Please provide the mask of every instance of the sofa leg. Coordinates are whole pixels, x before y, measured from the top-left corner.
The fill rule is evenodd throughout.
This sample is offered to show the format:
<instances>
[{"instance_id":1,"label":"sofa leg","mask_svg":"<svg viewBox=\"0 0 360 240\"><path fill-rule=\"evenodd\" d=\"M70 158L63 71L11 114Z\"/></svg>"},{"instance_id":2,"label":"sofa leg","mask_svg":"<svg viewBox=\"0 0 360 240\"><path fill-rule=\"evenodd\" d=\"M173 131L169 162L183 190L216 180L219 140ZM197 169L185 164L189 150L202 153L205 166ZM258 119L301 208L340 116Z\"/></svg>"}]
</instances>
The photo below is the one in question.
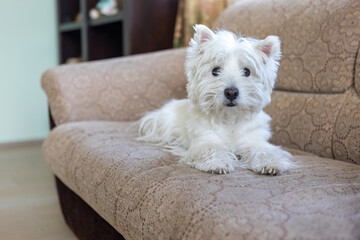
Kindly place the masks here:
<instances>
[{"instance_id":1,"label":"sofa leg","mask_svg":"<svg viewBox=\"0 0 360 240\"><path fill-rule=\"evenodd\" d=\"M80 240L113 240L117 239L120 240L124 240L124 237L118 232L96 212L83 200L75 193L71 190L59 179L55 176L58 195L61 207L62 212L65 220L67 224L70 228Z\"/></svg>"}]
</instances>

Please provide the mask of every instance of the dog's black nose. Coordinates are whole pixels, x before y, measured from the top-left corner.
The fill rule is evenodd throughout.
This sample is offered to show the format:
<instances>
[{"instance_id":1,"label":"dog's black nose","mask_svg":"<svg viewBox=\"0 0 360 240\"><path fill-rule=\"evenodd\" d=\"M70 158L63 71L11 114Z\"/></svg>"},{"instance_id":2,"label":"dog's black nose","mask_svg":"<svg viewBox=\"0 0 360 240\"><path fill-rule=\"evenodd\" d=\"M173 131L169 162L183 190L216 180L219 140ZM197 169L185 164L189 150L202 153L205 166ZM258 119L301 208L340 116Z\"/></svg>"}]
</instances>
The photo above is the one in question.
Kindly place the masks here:
<instances>
[{"instance_id":1,"label":"dog's black nose","mask_svg":"<svg viewBox=\"0 0 360 240\"><path fill-rule=\"evenodd\" d=\"M231 100L235 100L237 98L239 94L239 90L237 88L231 87L233 88L226 88L224 91L224 93L227 99Z\"/></svg>"}]
</instances>

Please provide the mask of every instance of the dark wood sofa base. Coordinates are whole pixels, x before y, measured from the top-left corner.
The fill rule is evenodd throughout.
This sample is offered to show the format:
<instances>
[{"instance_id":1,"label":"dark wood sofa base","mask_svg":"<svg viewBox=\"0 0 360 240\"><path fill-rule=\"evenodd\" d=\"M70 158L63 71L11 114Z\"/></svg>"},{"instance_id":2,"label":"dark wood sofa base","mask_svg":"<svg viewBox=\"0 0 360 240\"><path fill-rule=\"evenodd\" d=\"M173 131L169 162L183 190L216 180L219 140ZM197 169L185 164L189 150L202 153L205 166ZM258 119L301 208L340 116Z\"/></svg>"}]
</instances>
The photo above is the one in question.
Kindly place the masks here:
<instances>
[{"instance_id":1,"label":"dark wood sofa base","mask_svg":"<svg viewBox=\"0 0 360 240\"><path fill-rule=\"evenodd\" d=\"M67 224L70 228L80 240L124 240L125 238L118 232L96 212L83 200L75 193L70 189L59 179L55 176L57 189L62 212L65 220Z\"/></svg>"}]
</instances>

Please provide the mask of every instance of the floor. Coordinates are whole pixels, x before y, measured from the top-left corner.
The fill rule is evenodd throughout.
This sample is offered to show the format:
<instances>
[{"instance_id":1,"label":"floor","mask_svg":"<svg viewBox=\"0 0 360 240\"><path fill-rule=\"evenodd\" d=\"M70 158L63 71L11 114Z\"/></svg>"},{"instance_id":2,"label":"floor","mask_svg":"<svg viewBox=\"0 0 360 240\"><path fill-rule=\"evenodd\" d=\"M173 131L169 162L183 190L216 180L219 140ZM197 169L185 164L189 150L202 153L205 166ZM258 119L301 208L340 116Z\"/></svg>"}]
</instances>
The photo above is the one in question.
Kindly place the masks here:
<instances>
[{"instance_id":1,"label":"floor","mask_svg":"<svg viewBox=\"0 0 360 240\"><path fill-rule=\"evenodd\" d=\"M42 159L41 148L39 144L35 146L21 147L0 150L0 240L21 240L25 239L30 240L66 240L77 239L67 226L62 217L61 212L56 193L54 179L49 169Z\"/></svg>"}]
</instances>

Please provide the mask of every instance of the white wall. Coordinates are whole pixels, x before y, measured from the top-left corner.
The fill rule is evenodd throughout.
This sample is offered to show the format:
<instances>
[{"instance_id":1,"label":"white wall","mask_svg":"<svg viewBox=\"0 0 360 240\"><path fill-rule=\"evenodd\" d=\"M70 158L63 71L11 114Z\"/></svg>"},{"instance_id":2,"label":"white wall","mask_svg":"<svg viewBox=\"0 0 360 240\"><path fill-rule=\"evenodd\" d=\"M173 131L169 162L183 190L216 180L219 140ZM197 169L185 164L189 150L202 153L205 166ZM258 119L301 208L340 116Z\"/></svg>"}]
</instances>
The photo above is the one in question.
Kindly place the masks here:
<instances>
[{"instance_id":1,"label":"white wall","mask_svg":"<svg viewBox=\"0 0 360 240\"><path fill-rule=\"evenodd\" d=\"M0 114L0 144L11 142L43 139L49 132L47 105L46 97L40 86L40 79L41 75L47 68L55 66L57 62L56 16L55 0L0 0Z\"/></svg>"}]
</instances>

